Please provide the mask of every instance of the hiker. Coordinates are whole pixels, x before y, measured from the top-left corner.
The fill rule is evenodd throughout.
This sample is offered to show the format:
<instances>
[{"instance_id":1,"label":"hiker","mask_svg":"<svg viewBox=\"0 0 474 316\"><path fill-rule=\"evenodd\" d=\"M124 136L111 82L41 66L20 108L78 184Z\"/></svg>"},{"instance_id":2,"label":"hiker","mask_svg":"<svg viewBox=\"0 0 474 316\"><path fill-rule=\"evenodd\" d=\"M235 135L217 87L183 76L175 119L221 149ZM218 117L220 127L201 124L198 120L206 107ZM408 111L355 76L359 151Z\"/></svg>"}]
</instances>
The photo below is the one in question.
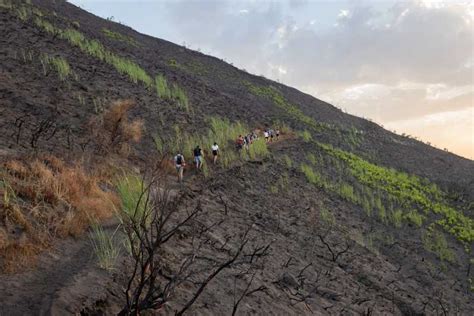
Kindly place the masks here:
<instances>
[{"instance_id":1,"label":"hiker","mask_svg":"<svg viewBox=\"0 0 474 316\"><path fill-rule=\"evenodd\" d=\"M280 130L278 128L276 131L276 139L278 142L280 134Z\"/></svg>"},{"instance_id":2,"label":"hiker","mask_svg":"<svg viewBox=\"0 0 474 316\"><path fill-rule=\"evenodd\" d=\"M270 142L273 142L274 134L273 128L272 130L271 128L269 132L270 136Z\"/></svg>"},{"instance_id":3,"label":"hiker","mask_svg":"<svg viewBox=\"0 0 474 316\"><path fill-rule=\"evenodd\" d=\"M215 141L214 143L211 147L213 158L213 163L216 164L217 159L219 151L219 147L217 143Z\"/></svg>"},{"instance_id":4,"label":"hiker","mask_svg":"<svg viewBox=\"0 0 474 316\"><path fill-rule=\"evenodd\" d=\"M236 141L236 146L239 151L242 149L244 143L244 139L243 139L242 135L239 135L239 136Z\"/></svg>"},{"instance_id":5,"label":"hiker","mask_svg":"<svg viewBox=\"0 0 474 316\"><path fill-rule=\"evenodd\" d=\"M184 157L182 154L178 153L174 158L176 170L178 175L178 181L180 184L183 180L183 173L185 165L185 162Z\"/></svg>"},{"instance_id":6,"label":"hiker","mask_svg":"<svg viewBox=\"0 0 474 316\"><path fill-rule=\"evenodd\" d=\"M201 169L202 165L202 151L198 144L193 152L194 156L195 165L197 170Z\"/></svg>"},{"instance_id":7,"label":"hiker","mask_svg":"<svg viewBox=\"0 0 474 316\"><path fill-rule=\"evenodd\" d=\"M268 130L265 130L264 133L264 137L266 142L268 143L269 138L269 134Z\"/></svg>"},{"instance_id":8,"label":"hiker","mask_svg":"<svg viewBox=\"0 0 474 316\"><path fill-rule=\"evenodd\" d=\"M250 139L249 135L246 135L244 138L244 143L246 151L249 151Z\"/></svg>"},{"instance_id":9,"label":"hiker","mask_svg":"<svg viewBox=\"0 0 474 316\"><path fill-rule=\"evenodd\" d=\"M252 139L252 144L253 142L254 141L258 139L258 136L256 132L254 130L251 135Z\"/></svg>"}]
</instances>

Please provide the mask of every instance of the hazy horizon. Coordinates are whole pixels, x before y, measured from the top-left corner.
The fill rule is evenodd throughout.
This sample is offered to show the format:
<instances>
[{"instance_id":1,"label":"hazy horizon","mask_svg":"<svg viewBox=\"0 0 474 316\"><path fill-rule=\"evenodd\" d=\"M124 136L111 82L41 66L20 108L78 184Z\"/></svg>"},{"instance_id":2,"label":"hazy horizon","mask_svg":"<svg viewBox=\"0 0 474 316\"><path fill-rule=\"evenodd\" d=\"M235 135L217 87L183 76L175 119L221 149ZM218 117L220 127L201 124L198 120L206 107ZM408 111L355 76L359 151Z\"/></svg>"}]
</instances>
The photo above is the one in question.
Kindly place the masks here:
<instances>
[{"instance_id":1,"label":"hazy horizon","mask_svg":"<svg viewBox=\"0 0 474 316\"><path fill-rule=\"evenodd\" d=\"M474 31L473 27L474 5L468 1L430 1L424 0L396 1L356 1L352 0L330 1L289 0L281 1L193 1L69 0L73 3L99 16L123 23L142 33L167 40L215 56L257 75L261 75L296 88L339 107L352 114L370 119L399 134L405 133L464 157L474 159Z\"/></svg>"}]
</instances>

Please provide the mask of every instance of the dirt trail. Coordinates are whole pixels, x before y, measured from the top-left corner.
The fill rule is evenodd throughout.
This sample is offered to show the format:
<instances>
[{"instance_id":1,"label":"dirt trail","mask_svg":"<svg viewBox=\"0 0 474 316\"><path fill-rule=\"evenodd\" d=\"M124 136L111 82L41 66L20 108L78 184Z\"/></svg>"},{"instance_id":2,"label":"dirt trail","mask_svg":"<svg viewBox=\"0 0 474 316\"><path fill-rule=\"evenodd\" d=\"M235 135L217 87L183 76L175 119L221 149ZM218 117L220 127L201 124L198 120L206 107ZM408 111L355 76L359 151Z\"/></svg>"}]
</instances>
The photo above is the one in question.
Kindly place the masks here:
<instances>
[{"instance_id":1,"label":"dirt trail","mask_svg":"<svg viewBox=\"0 0 474 316\"><path fill-rule=\"evenodd\" d=\"M37 265L29 271L10 275L0 275L0 315L62 315L66 313L76 313L89 304L101 299L104 295L104 281L111 277L106 272L98 268L88 235L87 233L78 238L68 238L56 243L50 251L45 251L38 259ZM110 223L104 228L111 231L114 229L114 225Z\"/></svg>"}]
</instances>

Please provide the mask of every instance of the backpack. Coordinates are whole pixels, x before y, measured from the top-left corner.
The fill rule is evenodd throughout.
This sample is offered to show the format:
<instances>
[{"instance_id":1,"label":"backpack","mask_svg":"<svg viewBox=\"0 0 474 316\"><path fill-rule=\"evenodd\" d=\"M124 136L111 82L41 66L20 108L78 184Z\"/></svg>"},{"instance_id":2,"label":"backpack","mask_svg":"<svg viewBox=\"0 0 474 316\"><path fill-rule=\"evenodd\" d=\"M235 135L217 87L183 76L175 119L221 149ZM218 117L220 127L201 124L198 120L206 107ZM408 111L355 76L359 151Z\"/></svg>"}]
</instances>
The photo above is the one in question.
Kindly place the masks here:
<instances>
[{"instance_id":1,"label":"backpack","mask_svg":"<svg viewBox=\"0 0 474 316\"><path fill-rule=\"evenodd\" d=\"M176 160L176 164L179 165L183 164L182 163L182 159L183 161L182 157L183 159L182 155L178 155Z\"/></svg>"},{"instance_id":2,"label":"backpack","mask_svg":"<svg viewBox=\"0 0 474 316\"><path fill-rule=\"evenodd\" d=\"M196 148L195 150L194 148L194 155L195 157L200 156L201 156L201 149Z\"/></svg>"}]
</instances>

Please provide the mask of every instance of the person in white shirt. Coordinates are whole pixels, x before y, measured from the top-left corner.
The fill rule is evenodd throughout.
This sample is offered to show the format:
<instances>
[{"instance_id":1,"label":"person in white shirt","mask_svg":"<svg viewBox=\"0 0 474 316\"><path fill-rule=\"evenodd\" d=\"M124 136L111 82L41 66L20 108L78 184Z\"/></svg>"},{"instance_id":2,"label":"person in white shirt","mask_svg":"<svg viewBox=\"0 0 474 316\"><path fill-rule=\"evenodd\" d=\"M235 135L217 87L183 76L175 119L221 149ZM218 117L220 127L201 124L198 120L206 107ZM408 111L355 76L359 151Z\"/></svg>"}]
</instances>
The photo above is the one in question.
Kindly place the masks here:
<instances>
[{"instance_id":1,"label":"person in white shirt","mask_svg":"<svg viewBox=\"0 0 474 316\"><path fill-rule=\"evenodd\" d=\"M212 152L213 156L213 163L216 164L217 159L219 152L219 147L217 143L215 142L211 147Z\"/></svg>"},{"instance_id":2,"label":"person in white shirt","mask_svg":"<svg viewBox=\"0 0 474 316\"><path fill-rule=\"evenodd\" d=\"M264 132L265 141L268 142L269 134L269 133L266 129Z\"/></svg>"}]
</instances>

